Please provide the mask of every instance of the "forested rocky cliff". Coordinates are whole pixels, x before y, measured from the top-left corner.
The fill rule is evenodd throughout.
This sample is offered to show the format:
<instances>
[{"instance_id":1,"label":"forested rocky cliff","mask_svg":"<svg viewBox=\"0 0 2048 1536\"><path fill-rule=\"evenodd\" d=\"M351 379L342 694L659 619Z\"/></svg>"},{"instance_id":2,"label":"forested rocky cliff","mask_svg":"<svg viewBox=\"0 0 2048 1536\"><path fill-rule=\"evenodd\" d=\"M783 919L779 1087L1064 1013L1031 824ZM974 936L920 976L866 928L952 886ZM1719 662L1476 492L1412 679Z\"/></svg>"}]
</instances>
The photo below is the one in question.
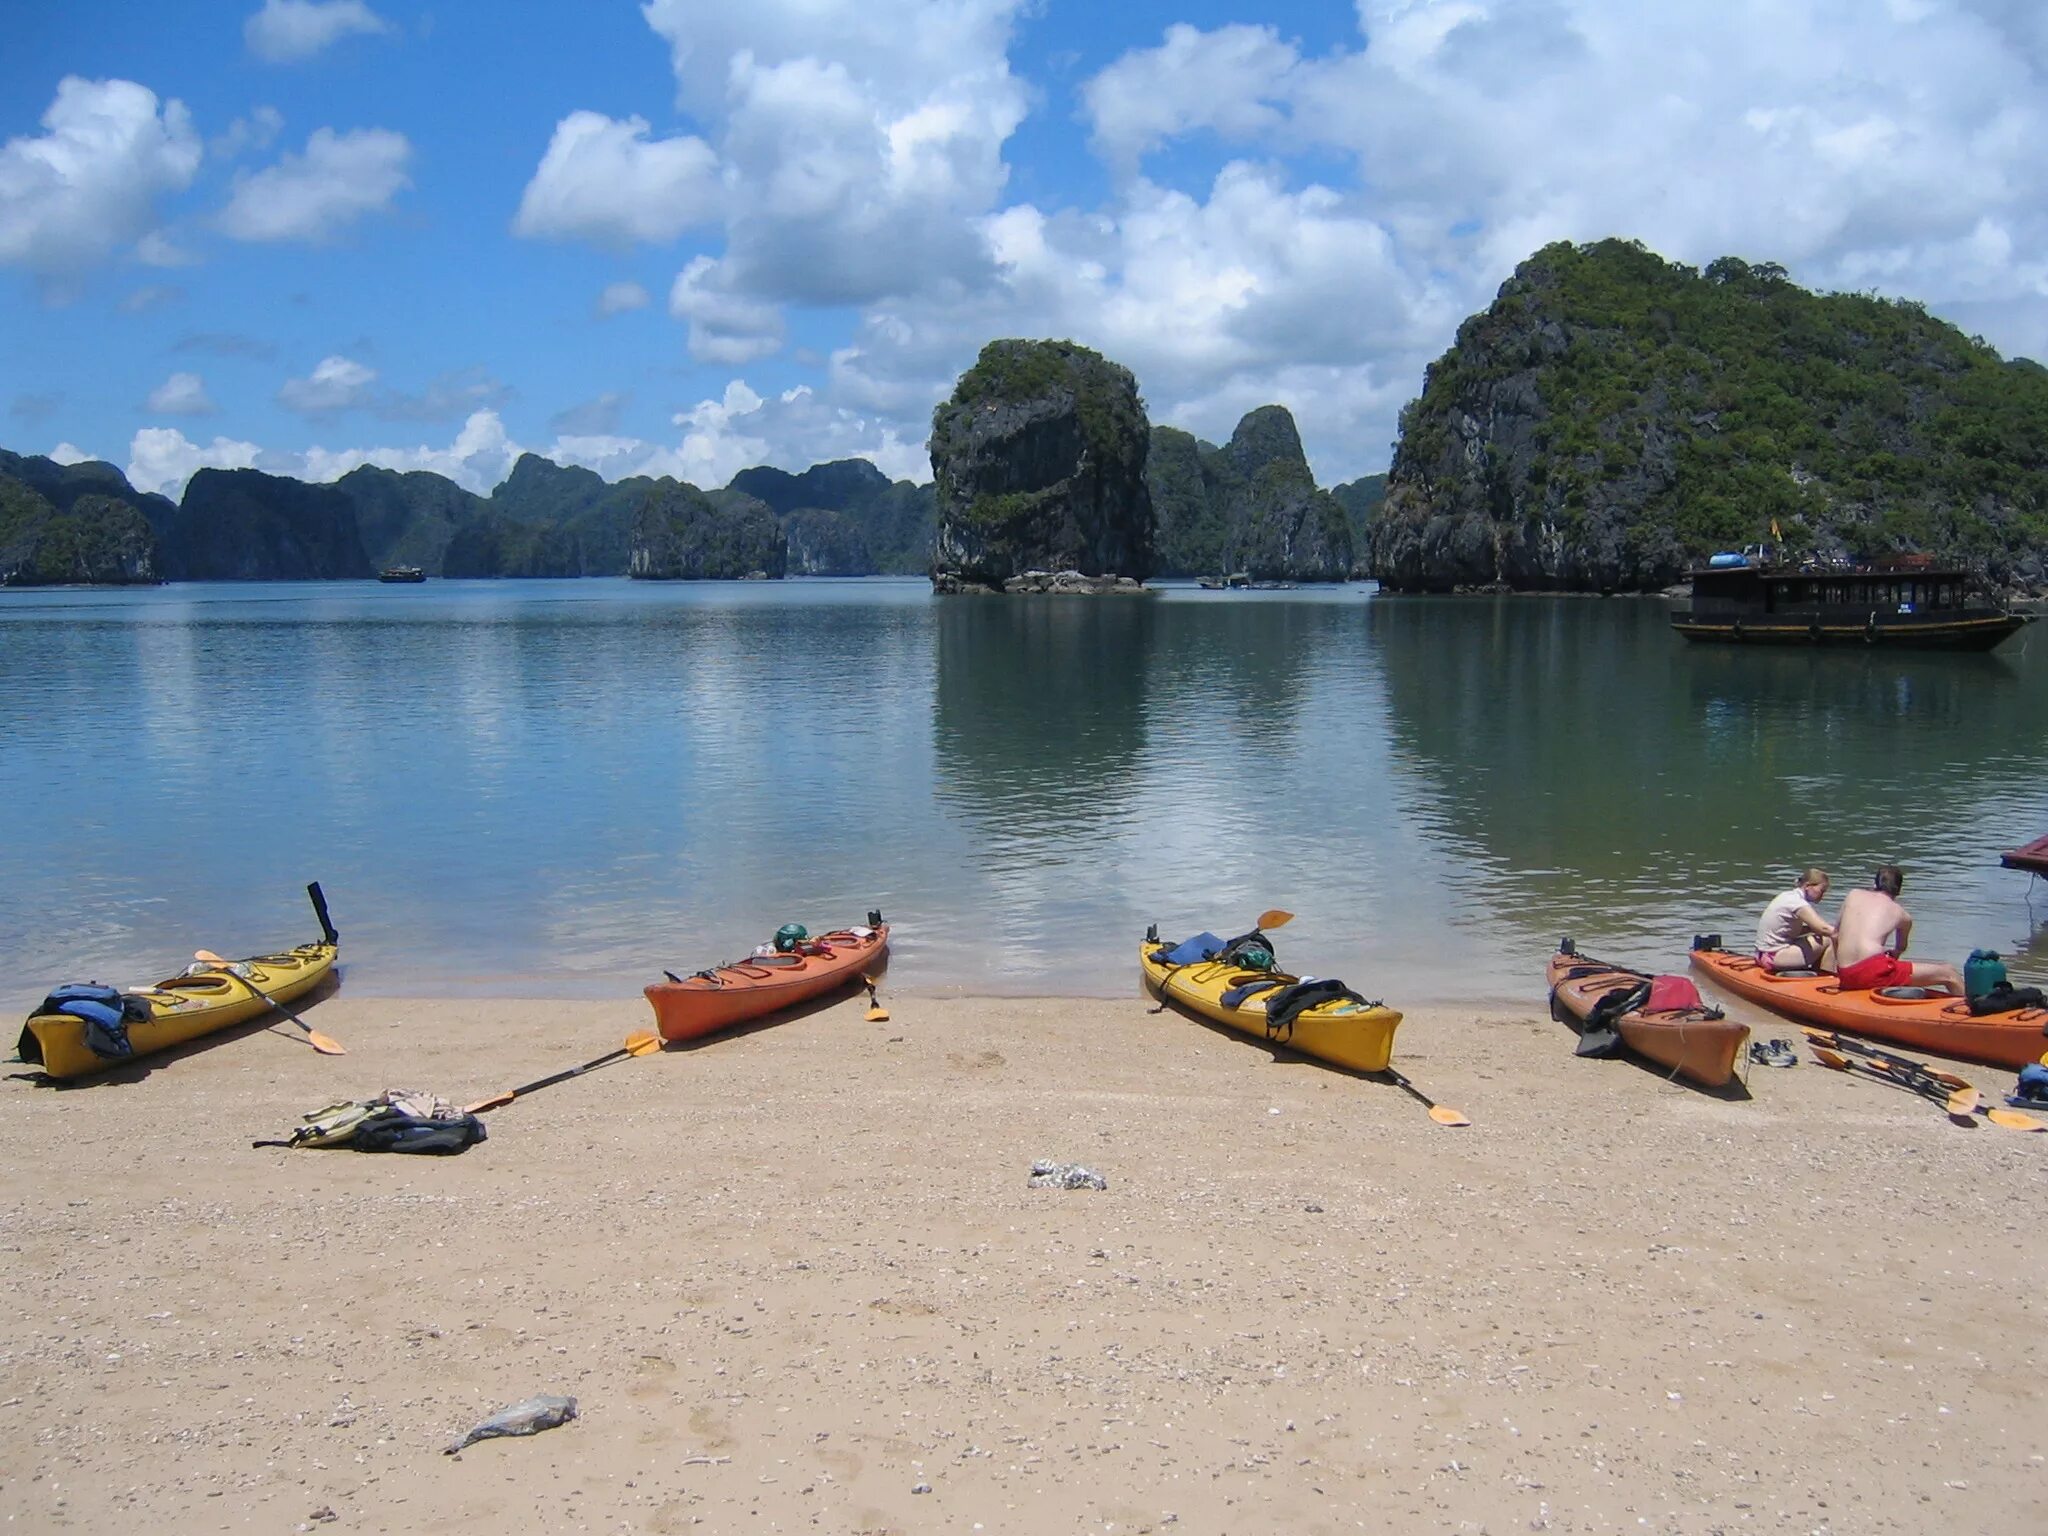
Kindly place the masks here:
<instances>
[{"instance_id":1,"label":"forested rocky cliff","mask_svg":"<svg viewBox=\"0 0 2048 1536\"><path fill-rule=\"evenodd\" d=\"M161 581L159 534L177 508L168 499L136 492L116 467L95 460L62 466L46 458L24 457L0 449L0 586L67 584L143 584Z\"/></svg>"},{"instance_id":2,"label":"forested rocky cliff","mask_svg":"<svg viewBox=\"0 0 2048 1536\"><path fill-rule=\"evenodd\" d=\"M1334 494L1316 487L1291 414L1283 407L1269 404L1242 417L1227 446L1219 448L1172 427L1153 427L1146 473L1157 520L1159 574L1178 576L1218 576L1241 572L1259 580L1344 580L1354 568L1354 523Z\"/></svg>"},{"instance_id":3,"label":"forested rocky cliff","mask_svg":"<svg viewBox=\"0 0 2048 1536\"><path fill-rule=\"evenodd\" d=\"M2048 540L2048 372L2028 360L2010 361L1910 302L1800 290L1776 266L1723 258L1700 270L1665 261L1631 241L1548 245L1520 266L1487 310L1468 319L1402 415L1400 437L1370 541L1370 571L1394 589L1655 590L1680 578L1691 563L1713 551L1771 539L1789 554L1857 558L1918 550L1969 563L1999 581L2040 583Z\"/></svg>"},{"instance_id":4,"label":"forested rocky cliff","mask_svg":"<svg viewBox=\"0 0 2048 1536\"><path fill-rule=\"evenodd\" d=\"M1142 581L1153 572L1154 517L1145 472L1151 434L1135 380L1128 370L1071 341L991 341L934 414L930 443L939 525L932 580L939 590L995 590L1030 571L1073 571L1092 578Z\"/></svg>"}]
</instances>

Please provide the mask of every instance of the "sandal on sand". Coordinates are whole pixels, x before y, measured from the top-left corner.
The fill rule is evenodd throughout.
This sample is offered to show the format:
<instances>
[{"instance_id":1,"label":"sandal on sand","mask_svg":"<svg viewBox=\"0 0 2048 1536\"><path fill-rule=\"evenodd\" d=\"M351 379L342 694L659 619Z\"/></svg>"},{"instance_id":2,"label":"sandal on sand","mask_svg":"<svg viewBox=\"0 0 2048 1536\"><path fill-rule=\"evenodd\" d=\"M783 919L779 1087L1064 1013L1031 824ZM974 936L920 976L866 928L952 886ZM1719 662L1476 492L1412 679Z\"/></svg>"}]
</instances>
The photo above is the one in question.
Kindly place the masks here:
<instances>
[{"instance_id":1,"label":"sandal on sand","mask_svg":"<svg viewBox=\"0 0 2048 1536\"><path fill-rule=\"evenodd\" d=\"M1752 1061L1766 1066L1790 1068L1796 1065L1798 1058L1789 1041L1782 1039L1773 1039L1767 1042L1757 1041L1750 1043L1748 1054Z\"/></svg>"}]
</instances>

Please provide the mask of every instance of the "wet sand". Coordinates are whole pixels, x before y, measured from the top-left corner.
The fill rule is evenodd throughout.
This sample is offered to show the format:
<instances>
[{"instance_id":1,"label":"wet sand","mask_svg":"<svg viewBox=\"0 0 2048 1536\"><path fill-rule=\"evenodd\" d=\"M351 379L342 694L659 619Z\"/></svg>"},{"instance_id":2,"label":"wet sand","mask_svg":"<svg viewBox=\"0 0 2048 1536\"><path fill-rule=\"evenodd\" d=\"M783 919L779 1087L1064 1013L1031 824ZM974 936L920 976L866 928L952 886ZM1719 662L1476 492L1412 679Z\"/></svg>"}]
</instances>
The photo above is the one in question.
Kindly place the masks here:
<instances>
[{"instance_id":1,"label":"wet sand","mask_svg":"<svg viewBox=\"0 0 2048 1536\"><path fill-rule=\"evenodd\" d=\"M651 1021L643 1003L319 1000L308 1016L351 1050L331 1059L263 1030L77 1090L4 1084L0 1270L15 1301L0 1329L0 1516L22 1530L633 1532L2025 1531L2046 1521L2042 1214L2048 1138L1953 1121L1924 1099L1817 1068L1755 1069L1746 1093L1704 1095L1628 1062L1582 1062L1540 1006L1410 1012L1395 1065L1475 1124L1442 1129L1407 1095L1129 1001L924 998L884 988L892 1020L867 1023L857 996L768 1029L614 1065L491 1113L490 1140L452 1159L251 1149L320 1105L404 1085L468 1101L599 1055ZM532 1438L441 1449L491 1411L543 1391L577 1396L580 1421ZM1034 1158L1084 1162L1108 1179L1105 1193L1027 1188ZM2002 1094L2011 1073L1961 1069Z\"/></svg>"}]
</instances>

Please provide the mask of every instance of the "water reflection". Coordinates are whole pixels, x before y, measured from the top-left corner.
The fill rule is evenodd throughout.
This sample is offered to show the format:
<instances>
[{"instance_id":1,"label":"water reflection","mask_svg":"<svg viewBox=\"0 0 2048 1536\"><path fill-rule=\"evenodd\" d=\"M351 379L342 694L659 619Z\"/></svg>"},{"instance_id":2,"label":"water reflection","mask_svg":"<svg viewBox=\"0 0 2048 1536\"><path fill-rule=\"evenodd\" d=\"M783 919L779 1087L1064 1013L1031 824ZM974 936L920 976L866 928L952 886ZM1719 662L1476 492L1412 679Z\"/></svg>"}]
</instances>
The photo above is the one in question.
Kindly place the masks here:
<instances>
[{"instance_id":1,"label":"water reflection","mask_svg":"<svg viewBox=\"0 0 2048 1536\"><path fill-rule=\"evenodd\" d=\"M1661 602L1395 599L1374 602L1374 633L1386 662L1389 717L1404 770L1426 780L1436 833L1456 858L1452 879L1477 925L1505 919L1532 950L1562 931L1669 960L1696 927L1717 927L1737 943L1753 928L1756 909L1798 866L1818 862L1856 884L1880 861L1905 864L1921 953L1946 953L2005 938L2012 890L1996 877L1996 851L2040 816L2035 763L2048 728L2040 675L1995 657L1875 652L1784 652L1684 645L1670 637Z\"/></svg>"},{"instance_id":2,"label":"water reflection","mask_svg":"<svg viewBox=\"0 0 2048 1536\"><path fill-rule=\"evenodd\" d=\"M937 665L933 717L938 799L972 820L996 861L1023 851L1050 867L1064 863L1087 841L1127 814L1137 759L1146 741L1147 722L1143 701L1157 653L1160 608L1152 598L951 601L936 605Z\"/></svg>"},{"instance_id":3,"label":"water reflection","mask_svg":"<svg viewBox=\"0 0 2048 1536\"><path fill-rule=\"evenodd\" d=\"M322 879L344 934L347 986L369 992L632 996L648 976L740 953L785 920L830 925L880 905L898 922L895 982L909 988L1127 994L1142 926L1236 928L1273 905L1299 914L1281 940L1285 958L1392 1000L1540 998L1540 964L1557 932L1668 964L1696 926L1742 936L1763 899L1809 860L1854 881L1884 858L1906 864L1920 951L1957 958L1980 943L2016 956L2015 980L2040 981L2048 891L1997 867L1997 851L2048 831L2048 793L2038 767L2048 711L2048 653L2023 647L1985 659L1689 648L1667 632L1661 605L1626 601L1379 599L1352 587L1241 595L1172 590L1138 600L935 601L922 581L672 585L589 582L204 585L132 593L0 593L0 1004L24 1007L56 979L142 980L200 947L245 951L311 935L301 884Z\"/></svg>"}]
</instances>

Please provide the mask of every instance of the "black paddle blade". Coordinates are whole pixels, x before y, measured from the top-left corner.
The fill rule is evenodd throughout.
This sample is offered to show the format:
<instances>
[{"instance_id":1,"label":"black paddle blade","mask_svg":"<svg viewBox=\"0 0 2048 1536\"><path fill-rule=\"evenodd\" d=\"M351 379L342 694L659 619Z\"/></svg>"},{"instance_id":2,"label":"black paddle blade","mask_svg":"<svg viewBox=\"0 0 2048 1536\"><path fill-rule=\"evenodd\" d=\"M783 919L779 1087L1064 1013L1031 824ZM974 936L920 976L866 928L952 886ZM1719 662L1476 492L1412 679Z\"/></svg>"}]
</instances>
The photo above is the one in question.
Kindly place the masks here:
<instances>
[{"instance_id":1,"label":"black paddle blade","mask_svg":"<svg viewBox=\"0 0 2048 1536\"><path fill-rule=\"evenodd\" d=\"M316 881L308 884L306 889L315 911L327 943L337 945L339 935L331 921L326 900L320 884Z\"/></svg>"}]
</instances>

